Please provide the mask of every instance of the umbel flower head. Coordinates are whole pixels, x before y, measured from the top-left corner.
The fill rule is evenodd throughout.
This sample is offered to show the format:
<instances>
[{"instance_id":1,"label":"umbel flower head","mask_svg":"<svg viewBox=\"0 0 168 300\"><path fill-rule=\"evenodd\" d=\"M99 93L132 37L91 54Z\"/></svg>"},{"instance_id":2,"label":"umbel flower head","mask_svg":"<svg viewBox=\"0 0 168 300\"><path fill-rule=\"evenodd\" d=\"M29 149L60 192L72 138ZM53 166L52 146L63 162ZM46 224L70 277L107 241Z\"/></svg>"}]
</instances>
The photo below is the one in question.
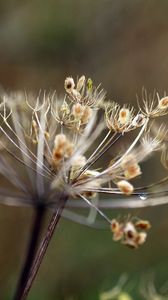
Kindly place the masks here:
<instances>
[{"instance_id":1,"label":"umbel flower head","mask_svg":"<svg viewBox=\"0 0 168 300\"><path fill-rule=\"evenodd\" d=\"M91 79L87 79L82 75L75 84L73 77L66 78L64 85L66 93L64 99L58 99L55 92L51 93L40 92L37 98L30 94L19 93L1 96L0 112L1 122L0 129L1 133L0 146L1 153L0 158L0 170L1 176L0 199L1 203L12 205L21 205L38 207L39 205L55 211L63 202L65 206L62 215L67 218L91 226L102 226L101 222L95 218L98 214L105 221L111 230L115 241L119 240L124 244L133 248L137 248L145 242L150 225L148 221L133 218L113 219L106 215L103 209L110 211L114 208L132 208L162 204L167 202L166 184L168 177L160 178L155 184L151 178L151 183L146 186L138 185L139 179L143 174L141 163L153 154L160 151L162 164L166 168L168 164L167 132L163 126L157 129L157 133L152 131L154 118L160 117L168 113L168 104L167 97L161 98L156 93L156 99L147 99L147 95L138 111L126 104L122 106L116 103L105 100L105 93L100 86L95 87ZM121 147L121 143L125 136L132 139L127 147ZM89 215L79 214L79 208L84 210L89 209Z\"/></svg>"}]
</instances>

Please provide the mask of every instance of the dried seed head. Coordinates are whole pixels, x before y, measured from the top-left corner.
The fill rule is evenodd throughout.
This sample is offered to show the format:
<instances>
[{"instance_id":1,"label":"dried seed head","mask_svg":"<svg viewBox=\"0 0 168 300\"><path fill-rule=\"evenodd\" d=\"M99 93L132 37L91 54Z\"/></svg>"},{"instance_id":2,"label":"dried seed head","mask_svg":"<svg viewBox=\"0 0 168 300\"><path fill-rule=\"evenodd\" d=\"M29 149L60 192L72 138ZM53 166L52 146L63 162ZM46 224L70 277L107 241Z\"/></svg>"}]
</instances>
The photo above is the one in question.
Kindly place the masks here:
<instances>
[{"instance_id":1,"label":"dried seed head","mask_svg":"<svg viewBox=\"0 0 168 300\"><path fill-rule=\"evenodd\" d=\"M133 193L134 189L133 185L129 183L129 182L125 180L122 180L118 182L117 185L120 191L124 194L129 195Z\"/></svg>"},{"instance_id":2,"label":"dried seed head","mask_svg":"<svg viewBox=\"0 0 168 300\"><path fill-rule=\"evenodd\" d=\"M71 93L74 88L75 88L75 84L73 78L72 77L68 77L65 79L64 86L67 93Z\"/></svg>"},{"instance_id":3,"label":"dried seed head","mask_svg":"<svg viewBox=\"0 0 168 300\"><path fill-rule=\"evenodd\" d=\"M134 129L131 125L132 125L132 121L134 116L134 108L128 108L125 106L121 108L120 105L114 102L110 103L108 103L105 107L105 118L107 126L110 130L112 130L116 132L127 132Z\"/></svg>"},{"instance_id":4,"label":"dried seed head","mask_svg":"<svg viewBox=\"0 0 168 300\"><path fill-rule=\"evenodd\" d=\"M168 108L168 96L161 98L159 101L158 105L159 109L163 110Z\"/></svg>"},{"instance_id":5,"label":"dried seed head","mask_svg":"<svg viewBox=\"0 0 168 300\"><path fill-rule=\"evenodd\" d=\"M131 248L135 249L142 245L145 241L147 236L146 232L142 231L139 230L143 229L143 231L147 227L149 227L147 223L147 221L140 221L136 222L135 224L131 221L125 222L120 223L120 222L114 219L111 222L111 230L113 234L113 240L116 241L121 240L122 244L123 244ZM140 223L141 222L146 225L148 226L144 226L145 228L141 228ZM136 226L137 223L138 226Z\"/></svg>"}]
</instances>

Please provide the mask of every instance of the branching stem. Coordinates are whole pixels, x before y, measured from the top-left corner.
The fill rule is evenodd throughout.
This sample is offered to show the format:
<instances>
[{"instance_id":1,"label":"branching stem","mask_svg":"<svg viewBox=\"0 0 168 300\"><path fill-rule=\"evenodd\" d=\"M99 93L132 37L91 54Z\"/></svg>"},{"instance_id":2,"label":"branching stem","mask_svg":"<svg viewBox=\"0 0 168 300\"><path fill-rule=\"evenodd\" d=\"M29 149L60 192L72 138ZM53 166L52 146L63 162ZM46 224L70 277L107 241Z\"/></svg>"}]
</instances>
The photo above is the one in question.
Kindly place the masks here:
<instances>
[{"instance_id":1,"label":"branching stem","mask_svg":"<svg viewBox=\"0 0 168 300\"><path fill-rule=\"evenodd\" d=\"M35 213L34 222L32 228L32 233L30 239L27 253L25 261L18 283L15 294L13 299L16 300L21 300L22 298L23 292L25 288L27 281L29 277L30 270L34 259L35 253L37 246L41 229L44 217L45 209L45 207L41 206L40 206L36 208Z\"/></svg>"},{"instance_id":2,"label":"branching stem","mask_svg":"<svg viewBox=\"0 0 168 300\"><path fill-rule=\"evenodd\" d=\"M47 249L52 237L56 227L59 221L64 207L67 200L67 196L63 195L65 196L60 199L60 205L57 210L53 213L49 224L46 232L41 242L35 258L30 270L29 277L24 288L23 294L21 298L18 300L24 300L26 299L31 288L33 283L41 264Z\"/></svg>"}]
</instances>

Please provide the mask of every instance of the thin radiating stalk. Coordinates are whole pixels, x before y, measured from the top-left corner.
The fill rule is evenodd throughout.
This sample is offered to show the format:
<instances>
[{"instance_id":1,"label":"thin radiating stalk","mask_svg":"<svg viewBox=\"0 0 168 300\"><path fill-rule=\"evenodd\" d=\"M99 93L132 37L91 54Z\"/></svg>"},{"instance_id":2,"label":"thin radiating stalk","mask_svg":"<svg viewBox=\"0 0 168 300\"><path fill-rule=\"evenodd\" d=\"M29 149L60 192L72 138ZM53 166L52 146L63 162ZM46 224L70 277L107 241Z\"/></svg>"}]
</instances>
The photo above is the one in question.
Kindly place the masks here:
<instances>
[{"instance_id":1,"label":"thin radiating stalk","mask_svg":"<svg viewBox=\"0 0 168 300\"><path fill-rule=\"evenodd\" d=\"M106 144L102 149L97 155L97 156L94 157L93 160L92 160L87 163L86 164L81 170L78 174L73 180L72 183L75 183L78 178L99 159L110 149L111 146L115 144L122 135L123 134L119 134L114 140L112 139L116 136L115 135L109 140L111 141L107 143L107 147Z\"/></svg>"},{"instance_id":2,"label":"thin radiating stalk","mask_svg":"<svg viewBox=\"0 0 168 300\"><path fill-rule=\"evenodd\" d=\"M54 212L52 216L46 232L41 242L35 258L30 271L28 280L27 281L25 287L24 285L24 290L21 298L19 299L21 300L25 300L27 297L34 281L38 271L40 267L45 254L52 237L56 227L59 221L66 202L67 200L67 196L65 196L61 199L60 200L60 207L58 208L56 212Z\"/></svg>"},{"instance_id":3,"label":"thin radiating stalk","mask_svg":"<svg viewBox=\"0 0 168 300\"><path fill-rule=\"evenodd\" d=\"M18 283L15 294L13 299L16 300L21 300L22 298L23 292L25 288L27 281L28 280L30 271L34 258L40 234L45 213L45 208L44 206L40 206L36 208L35 213L34 222L32 227L32 231L30 239L27 253L25 261Z\"/></svg>"}]
</instances>

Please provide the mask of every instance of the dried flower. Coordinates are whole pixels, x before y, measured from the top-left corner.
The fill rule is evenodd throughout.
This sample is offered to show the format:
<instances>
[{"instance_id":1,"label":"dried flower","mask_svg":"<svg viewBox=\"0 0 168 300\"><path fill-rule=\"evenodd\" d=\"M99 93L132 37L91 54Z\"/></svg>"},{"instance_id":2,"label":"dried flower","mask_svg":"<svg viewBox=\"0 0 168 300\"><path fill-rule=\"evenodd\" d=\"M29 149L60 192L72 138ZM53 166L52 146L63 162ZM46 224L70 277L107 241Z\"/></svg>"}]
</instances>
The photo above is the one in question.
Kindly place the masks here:
<instances>
[{"instance_id":1,"label":"dried flower","mask_svg":"<svg viewBox=\"0 0 168 300\"><path fill-rule=\"evenodd\" d=\"M144 205L139 197L135 204L134 197L139 194L138 188L128 181L140 175L143 176L140 163L153 153L162 149L162 139L159 135L162 129L158 130L158 134L153 138L150 131L150 118L157 114L155 108L153 113L153 101L148 106L147 99L144 100L145 112L135 114L135 109L125 105L121 106L115 103L103 102L105 93L94 87L92 80L82 77L77 81L76 86L72 77L67 77L65 81L65 89L68 95L62 101L57 99L55 94L40 94L35 101L32 95L26 97L27 108L21 109L18 103L13 106L12 95L4 95L0 113L3 125L0 127L3 138L4 148L1 158L1 173L15 190L15 192L8 194L9 189L3 193L2 202L10 203L35 205L35 197L41 202L45 199L45 204L55 209L59 204L58 194L66 194L68 199L63 215L69 216L68 207L88 206L102 216L111 224L109 219L98 207L117 206L115 199L108 202L102 199L98 205L90 200L104 193L110 195L127 195L127 200L118 200L118 207L123 206L129 207L133 202L135 206ZM98 170L94 170L94 165L114 144L121 140L123 135L133 130L138 131L137 136L129 147L122 153L113 158L107 168L100 164ZM91 146L106 129L103 119L99 120L99 124L96 128L98 110L104 113L106 124L109 130L104 138L88 158L87 151ZM166 98L161 98L158 103L165 105ZM150 187L145 189L145 193L150 195ZM88 222L82 216L82 222ZM161 109L158 104L157 112ZM99 106L100 102L105 104ZM73 215L75 220L75 211Z\"/></svg>"},{"instance_id":2,"label":"dried flower","mask_svg":"<svg viewBox=\"0 0 168 300\"><path fill-rule=\"evenodd\" d=\"M140 220L136 222L133 222L133 220L128 220L120 222L114 219L111 222L111 230L113 234L113 239L114 241L118 241L121 240L122 244L123 244L131 248L137 248L142 245L143 245L146 240L147 236L146 230L147 230L150 228L149 223L148 221ZM147 226L139 226L143 224Z\"/></svg>"},{"instance_id":3,"label":"dried flower","mask_svg":"<svg viewBox=\"0 0 168 300\"><path fill-rule=\"evenodd\" d=\"M157 186L168 181L168 177L159 179L158 182L143 187L127 182L143 174L140 164L157 151L162 151L162 161L163 165L167 165L168 144L164 141L168 131L164 131L164 138L160 133L164 127L160 127L155 137L151 131L151 119L167 114L167 97L160 99L157 93L158 99L157 103L153 98L148 100L146 92L143 96L143 108L139 107L140 111L136 114L134 108L127 105L105 102L105 92L99 87L94 87L92 80L81 76L75 85L73 78L67 77L64 83L66 94L64 99L58 100L55 93L49 94L40 92L36 98L31 95L25 95L25 104L20 94L2 95L3 100L0 106L1 123L0 128L1 135L0 148L1 153L0 160L0 172L3 179L0 189L0 201L5 204L33 206L37 211L39 207L52 209L56 213L77 222L91 226L102 226L101 222L95 218L97 214L109 225L110 223L114 241L120 240L124 244L132 248L137 248L145 242L147 235L146 230L150 227L148 221L133 222L132 220L121 221L111 219L102 209L118 208L122 207L133 208L168 203L167 190L158 191ZM134 139L126 149L122 152L120 143L124 135L128 135L133 129L136 133ZM92 220L83 214L77 213L76 208L88 208L90 212L94 212ZM98 195L108 194L109 199L101 198L98 202ZM117 153L111 151L114 145L119 144ZM111 158L106 154L109 149L111 154ZM14 104L16 98L21 99ZM100 135L105 137L100 141ZM94 142L100 142L94 147Z\"/></svg>"}]
</instances>

